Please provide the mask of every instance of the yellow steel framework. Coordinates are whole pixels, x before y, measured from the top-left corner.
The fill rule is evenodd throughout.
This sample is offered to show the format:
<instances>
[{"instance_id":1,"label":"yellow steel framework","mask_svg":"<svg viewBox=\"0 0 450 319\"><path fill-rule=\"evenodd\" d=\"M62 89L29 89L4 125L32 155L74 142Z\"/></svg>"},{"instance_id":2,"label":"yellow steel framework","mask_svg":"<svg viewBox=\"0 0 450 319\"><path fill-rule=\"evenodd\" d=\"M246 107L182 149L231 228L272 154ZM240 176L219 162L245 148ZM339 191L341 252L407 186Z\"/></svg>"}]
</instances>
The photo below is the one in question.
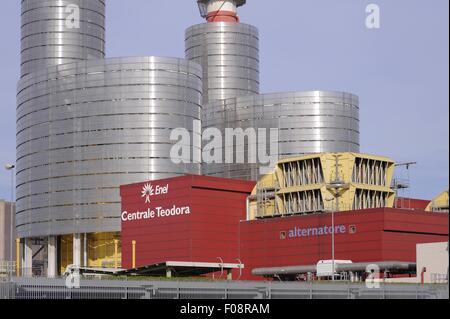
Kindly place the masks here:
<instances>
[{"instance_id":1,"label":"yellow steel framework","mask_svg":"<svg viewBox=\"0 0 450 319\"><path fill-rule=\"evenodd\" d=\"M96 268L121 268L121 237L119 232L115 232L113 233L93 233L87 234L87 265L82 265L84 266ZM60 252L59 256L60 260L60 272L63 273L68 265L73 264L73 235L60 236Z\"/></svg>"},{"instance_id":2,"label":"yellow steel framework","mask_svg":"<svg viewBox=\"0 0 450 319\"><path fill-rule=\"evenodd\" d=\"M449 210L449 190L446 190L440 194L430 202L431 203L427 206L426 211L439 212L448 212Z\"/></svg>"},{"instance_id":3,"label":"yellow steel framework","mask_svg":"<svg viewBox=\"0 0 450 319\"><path fill-rule=\"evenodd\" d=\"M274 172L262 178L255 188L249 200L249 219L298 214L304 214L329 211L342 211L394 206L395 193L391 188L395 162L385 157L353 153L324 153L286 159L277 163L276 167Z\"/></svg>"}]
</instances>

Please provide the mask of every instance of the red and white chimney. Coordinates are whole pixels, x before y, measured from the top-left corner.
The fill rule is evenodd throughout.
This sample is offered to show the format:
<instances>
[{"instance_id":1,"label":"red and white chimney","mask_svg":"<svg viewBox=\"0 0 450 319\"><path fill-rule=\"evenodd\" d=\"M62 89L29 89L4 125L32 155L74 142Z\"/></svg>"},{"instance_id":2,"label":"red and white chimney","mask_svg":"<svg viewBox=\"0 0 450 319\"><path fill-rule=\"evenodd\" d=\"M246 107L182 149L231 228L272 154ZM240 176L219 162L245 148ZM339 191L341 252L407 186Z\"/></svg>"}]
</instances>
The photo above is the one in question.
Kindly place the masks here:
<instances>
[{"instance_id":1,"label":"red and white chimney","mask_svg":"<svg viewBox=\"0 0 450 319\"><path fill-rule=\"evenodd\" d=\"M200 10L201 14L209 23L216 22L232 22L239 23L239 18L237 14L237 8L245 4L247 0L197 0Z\"/></svg>"}]
</instances>

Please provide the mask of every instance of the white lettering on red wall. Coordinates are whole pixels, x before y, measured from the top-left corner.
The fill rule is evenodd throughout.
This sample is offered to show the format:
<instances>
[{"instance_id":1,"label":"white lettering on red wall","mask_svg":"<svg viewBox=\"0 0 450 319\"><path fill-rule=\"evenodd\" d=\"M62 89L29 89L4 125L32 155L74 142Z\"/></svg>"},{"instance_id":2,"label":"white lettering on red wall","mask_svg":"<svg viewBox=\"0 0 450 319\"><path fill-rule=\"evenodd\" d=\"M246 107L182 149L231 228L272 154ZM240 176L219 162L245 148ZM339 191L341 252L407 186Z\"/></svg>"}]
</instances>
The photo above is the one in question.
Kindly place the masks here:
<instances>
[{"instance_id":1,"label":"white lettering on red wall","mask_svg":"<svg viewBox=\"0 0 450 319\"><path fill-rule=\"evenodd\" d=\"M333 228L332 226L327 226L308 228L304 228L296 227L293 229L289 230L288 235L289 239L296 238L307 237L326 236L334 234L343 234L347 233L348 229L345 225L338 225Z\"/></svg>"},{"instance_id":2,"label":"white lettering on red wall","mask_svg":"<svg viewBox=\"0 0 450 319\"><path fill-rule=\"evenodd\" d=\"M191 211L189 206L178 207L174 205L172 208L155 207L155 209L150 209L150 208L146 211L130 213L126 211L123 212L121 216L123 222L134 221L162 218L172 217L184 215L190 215Z\"/></svg>"}]
</instances>

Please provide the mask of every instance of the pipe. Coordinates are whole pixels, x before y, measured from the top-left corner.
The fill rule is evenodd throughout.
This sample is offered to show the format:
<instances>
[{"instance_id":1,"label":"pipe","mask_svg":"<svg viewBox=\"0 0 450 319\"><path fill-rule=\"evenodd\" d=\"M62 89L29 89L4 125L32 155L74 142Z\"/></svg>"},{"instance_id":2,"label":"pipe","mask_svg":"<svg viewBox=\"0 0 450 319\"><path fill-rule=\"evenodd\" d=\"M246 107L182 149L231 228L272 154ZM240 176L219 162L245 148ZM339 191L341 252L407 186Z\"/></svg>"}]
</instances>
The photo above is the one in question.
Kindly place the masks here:
<instances>
[{"instance_id":1,"label":"pipe","mask_svg":"<svg viewBox=\"0 0 450 319\"><path fill-rule=\"evenodd\" d=\"M114 268L117 269L118 269L118 241L116 238L114 241Z\"/></svg>"},{"instance_id":2,"label":"pipe","mask_svg":"<svg viewBox=\"0 0 450 319\"><path fill-rule=\"evenodd\" d=\"M250 197L247 197L246 202L246 221L250 221Z\"/></svg>"},{"instance_id":3,"label":"pipe","mask_svg":"<svg viewBox=\"0 0 450 319\"><path fill-rule=\"evenodd\" d=\"M379 267L380 271L384 271L388 270L392 273L395 273L397 271L413 271L417 268L415 263L392 261L383 261L381 262L353 263L345 264L341 264L337 263L335 271L338 272L365 272L368 265L375 264ZM256 268L252 270L252 274L256 276L279 275L290 275L303 274L309 272L317 273L317 265L303 265L301 266L275 267L271 268Z\"/></svg>"},{"instance_id":4,"label":"pipe","mask_svg":"<svg viewBox=\"0 0 450 319\"><path fill-rule=\"evenodd\" d=\"M84 267L88 267L88 257L87 240L87 233L84 233L83 240L83 263Z\"/></svg>"},{"instance_id":5,"label":"pipe","mask_svg":"<svg viewBox=\"0 0 450 319\"><path fill-rule=\"evenodd\" d=\"M132 242L132 268L135 269L136 267L136 242L134 239Z\"/></svg>"},{"instance_id":6,"label":"pipe","mask_svg":"<svg viewBox=\"0 0 450 319\"><path fill-rule=\"evenodd\" d=\"M16 238L16 277L20 277L20 242L21 242L20 238Z\"/></svg>"}]
</instances>

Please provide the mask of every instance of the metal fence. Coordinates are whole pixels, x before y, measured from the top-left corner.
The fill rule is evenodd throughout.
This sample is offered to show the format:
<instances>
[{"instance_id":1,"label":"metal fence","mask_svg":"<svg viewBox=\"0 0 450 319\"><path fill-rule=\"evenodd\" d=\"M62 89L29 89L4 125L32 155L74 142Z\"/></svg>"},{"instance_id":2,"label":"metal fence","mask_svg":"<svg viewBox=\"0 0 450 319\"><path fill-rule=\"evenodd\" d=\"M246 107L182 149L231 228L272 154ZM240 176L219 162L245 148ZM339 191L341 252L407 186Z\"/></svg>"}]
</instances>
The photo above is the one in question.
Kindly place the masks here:
<instances>
[{"instance_id":1,"label":"metal fence","mask_svg":"<svg viewBox=\"0 0 450 319\"><path fill-rule=\"evenodd\" d=\"M15 273L16 271L16 262L14 261L6 261L0 260L0 275L7 274L9 275Z\"/></svg>"},{"instance_id":2,"label":"metal fence","mask_svg":"<svg viewBox=\"0 0 450 319\"><path fill-rule=\"evenodd\" d=\"M378 289L369 289L363 284L343 284L299 283L253 282L199 282L165 281L111 280L81 280L78 288L68 288L66 279L26 278L13 278L0 282L0 299L449 299L448 285L418 285L384 284Z\"/></svg>"}]
</instances>

